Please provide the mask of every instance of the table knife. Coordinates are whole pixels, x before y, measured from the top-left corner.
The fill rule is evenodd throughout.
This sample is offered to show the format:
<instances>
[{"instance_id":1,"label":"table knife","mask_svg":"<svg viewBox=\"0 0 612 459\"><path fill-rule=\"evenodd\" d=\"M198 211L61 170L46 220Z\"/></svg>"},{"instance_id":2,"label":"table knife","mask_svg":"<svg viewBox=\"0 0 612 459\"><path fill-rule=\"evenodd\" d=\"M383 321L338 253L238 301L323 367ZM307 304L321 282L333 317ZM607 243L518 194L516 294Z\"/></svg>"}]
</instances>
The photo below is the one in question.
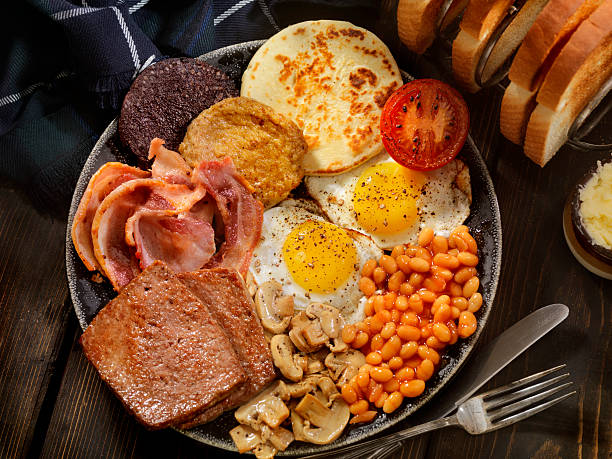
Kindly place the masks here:
<instances>
[{"instance_id":1,"label":"table knife","mask_svg":"<svg viewBox=\"0 0 612 459\"><path fill-rule=\"evenodd\" d=\"M453 412L459 405L470 397L481 387L506 366L533 344L567 318L570 309L565 305L561 304L551 304L538 309L513 325L491 342L484 346L478 352L477 358L471 359L452 382L436 396L436 407L411 416L411 424L416 425L446 416ZM387 444L371 456L380 459L387 456L401 446L401 442L391 447Z\"/></svg>"}]
</instances>

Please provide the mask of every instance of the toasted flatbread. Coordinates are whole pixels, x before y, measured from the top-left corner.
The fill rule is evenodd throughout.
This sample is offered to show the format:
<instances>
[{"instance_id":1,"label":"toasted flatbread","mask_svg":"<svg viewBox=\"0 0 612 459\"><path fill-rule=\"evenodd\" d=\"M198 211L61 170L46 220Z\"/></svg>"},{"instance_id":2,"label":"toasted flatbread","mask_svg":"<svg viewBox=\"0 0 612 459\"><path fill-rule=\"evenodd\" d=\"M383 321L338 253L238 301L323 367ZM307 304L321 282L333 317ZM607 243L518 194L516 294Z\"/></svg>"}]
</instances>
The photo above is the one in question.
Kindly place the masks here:
<instances>
[{"instance_id":1,"label":"toasted flatbread","mask_svg":"<svg viewBox=\"0 0 612 459\"><path fill-rule=\"evenodd\" d=\"M303 163L306 175L337 174L357 166L383 150L379 128L379 121L383 106L390 94L402 85L401 74L387 46L372 33L347 22L322 20L298 23L283 30L272 37L256 52L243 75L241 94L266 104L295 121L303 131L309 148Z\"/></svg>"}]
</instances>

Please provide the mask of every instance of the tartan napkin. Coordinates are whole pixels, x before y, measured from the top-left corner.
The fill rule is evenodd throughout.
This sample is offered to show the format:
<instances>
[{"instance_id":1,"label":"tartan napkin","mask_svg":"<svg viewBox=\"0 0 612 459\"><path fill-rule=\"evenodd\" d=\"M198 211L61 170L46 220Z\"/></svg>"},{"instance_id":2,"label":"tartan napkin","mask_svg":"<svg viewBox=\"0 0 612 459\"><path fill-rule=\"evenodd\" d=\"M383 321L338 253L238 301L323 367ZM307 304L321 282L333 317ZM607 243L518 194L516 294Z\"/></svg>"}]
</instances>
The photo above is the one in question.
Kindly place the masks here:
<instances>
[{"instance_id":1,"label":"tartan napkin","mask_svg":"<svg viewBox=\"0 0 612 459\"><path fill-rule=\"evenodd\" d=\"M344 19L372 30L379 9L376 0L132 0L29 0L15 3L8 19L8 46L0 82L0 177L21 186L38 208L64 219L80 171L95 142L108 123L118 114L123 97L139 71L154 62L167 57L196 56L229 44L265 38L293 23L310 19Z\"/></svg>"}]
</instances>

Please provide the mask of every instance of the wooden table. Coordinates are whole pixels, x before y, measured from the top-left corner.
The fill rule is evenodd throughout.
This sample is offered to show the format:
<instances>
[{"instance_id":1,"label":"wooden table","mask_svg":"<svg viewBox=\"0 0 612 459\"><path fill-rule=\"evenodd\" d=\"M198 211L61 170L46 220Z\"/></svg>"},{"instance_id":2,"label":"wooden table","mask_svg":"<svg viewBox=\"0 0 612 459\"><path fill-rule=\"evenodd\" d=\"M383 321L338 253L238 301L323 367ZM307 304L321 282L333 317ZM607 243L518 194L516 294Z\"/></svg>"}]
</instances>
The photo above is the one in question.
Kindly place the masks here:
<instances>
[{"instance_id":1,"label":"wooden table","mask_svg":"<svg viewBox=\"0 0 612 459\"><path fill-rule=\"evenodd\" d=\"M578 264L565 244L561 222L564 202L574 184L597 159L608 157L609 153L579 153L565 146L543 170L528 160L519 148L502 138L498 128L500 93L493 88L467 98L472 113L471 133L487 164L497 192L503 224L503 257L501 277L492 313L474 355L478 356L478 348L533 310L550 303L561 302L570 306L570 317L491 380L487 387L493 387L558 364L567 363L579 394L523 422L494 433L473 437L459 429L447 429L407 441L404 450L393 457L493 457L534 458L612 457L611 407L612 365L610 354L612 315L612 282L596 277ZM149 432L138 425L125 411L86 360L77 341L81 333L69 296L64 263L65 218L51 217L33 205L23 193L4 182L0 196L0 457L42 456L54 458L121 457L229 457L238 456L202 445L174 431ZM387 42L402 67L417 76L428 76L433 71L401 47L394 32L393 1L382 1L377 33ZM610 115L605 122L609 133L612 128Z\"/></svg>"}]
</instances>

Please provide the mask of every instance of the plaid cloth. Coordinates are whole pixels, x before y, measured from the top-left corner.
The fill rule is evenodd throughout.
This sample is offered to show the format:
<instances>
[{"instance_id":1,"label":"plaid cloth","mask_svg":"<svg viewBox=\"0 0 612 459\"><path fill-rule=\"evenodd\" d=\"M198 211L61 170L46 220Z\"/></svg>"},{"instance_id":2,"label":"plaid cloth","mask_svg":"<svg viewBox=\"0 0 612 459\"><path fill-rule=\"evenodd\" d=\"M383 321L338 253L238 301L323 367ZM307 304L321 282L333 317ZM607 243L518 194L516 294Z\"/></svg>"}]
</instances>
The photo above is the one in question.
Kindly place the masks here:
<instances>
[{"instance_id":1,"label":"plaid cloth","mask_svg":"<svg viewBox=\"0 0 612 459\"><path fill-rule=\"evenodd\" d=\"M293 23L310 19L343 19L371 29L377 19L377 0L172 0L29 0L15 3L8 19L8 50L0 83L0 176L23 187L39 208L61 217L65 217L78 175L93 145L107 124L117 115L124 95L137 73L151 63L167 57L196 56L229 44L264 38Z\"/></svg>"}]
</instances>

